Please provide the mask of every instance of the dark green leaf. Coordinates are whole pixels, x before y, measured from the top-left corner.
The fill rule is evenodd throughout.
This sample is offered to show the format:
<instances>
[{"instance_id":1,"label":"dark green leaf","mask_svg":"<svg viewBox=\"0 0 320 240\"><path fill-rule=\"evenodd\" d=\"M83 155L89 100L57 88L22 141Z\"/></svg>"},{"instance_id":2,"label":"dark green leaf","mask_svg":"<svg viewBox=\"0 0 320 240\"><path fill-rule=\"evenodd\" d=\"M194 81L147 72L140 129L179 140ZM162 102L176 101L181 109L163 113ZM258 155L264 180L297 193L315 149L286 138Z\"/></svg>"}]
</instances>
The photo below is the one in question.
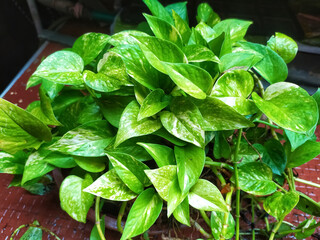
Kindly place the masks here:
<instances>
[{"instance_id":1,"label":"dark green leaf","mask_svg":"<svg viewBox=\"0 0 320 240\"><path fill-rule=\"evenodd\" d=\"M187 193L190 189L198 180L202 172L204 166L205 158L205 151L200 148L190 144L183 147L174 147L174 153L176 158L177 164L177 172L179 184L181 190L183 194Z\"/></svg>"},{"instance_id":2,"label":"dark green leaf","mask_svg":"<svg viewBox=\"0 0 320 240\"><path fill-rule=\"evenodd\" d=\"M83 83L82 74L84 67L84 63L81 57L77 54L73 52L69 51L57 51L49 56L39 65L37 69L32 76L37 77L43 78L50 81L61 84L68 85L79 85Z\"/></svg>"},{"instance_id":3,"label":"dark green leaf","mask_svg":"<svg viewBox=\"0 0 320 240\"><path fill-rule=\"evenodd\" d=\"M96 180L89 186L82 191L87 192L94 195L102 197L102 198L114 201L128 201L136 197L137 195L128 188L119 177L117 174L115 169L111 169L106 173L101 176Z\"/></svg>"},{"instance_id":4,"label":"dark green leaf","mask_svg":"<svg viewBox=\"0 0 320 240\"><path fill-rule=\"evenodd\" d=\"M199 179L197 183L191 188L188 196L189 200L189 204L193 207L197 209L207 211L228 212L228 208L224 199L218 188L210 182L206 180L202 179Z\"/></svg>"},{"instance_id":5,"label":"dark green leaf","mask_svg":"<svg viewBox=\"0 0 320 240\"><path fill-rule=\"evenodd\" d=\"M271 37L267 43L267 47L268 46L274 51L280 55L286 63L290 63L295 57L298 51L298 46L296 42L293 39L286 35L282 33L277 32L274 34L276 35Z\"/></svg>"},{"instance_id":6,"label":"dark green leaf","mask_svg":"<svg viewBox=\"0 0 320 240\"><path fill-rule=\"evenodd\" d=\"M253 146L249 145L247 141L246 140L242 138L241 140L237 159L234 159L234 154L232 157L233 161L236 162L241 162L237 164L239 165L238 166L251 162L255 162L259 157L259 155L257 151ZM248 135L248 132L245 134Z\"/></svg>"},{"instance_id":7,"label":"dark green leaf","mask_svg":"<svg viewBox=\"0 0 320 240\"><path fill-rule=\"evenodd\" d=\"M22 151L20 151L12 155L4 152L0 152L0 173L15 174L22 174L23 172L25 163L28 157L26 153ZM172 150L172 154L173 156L173 152Z\"/></svg>"},{"instance_id":8,"label":"dark green leaf","mask_svg":"<svg viewBox=\"0 0 320 240\"><path fill-rule=\"evenodd\" d=\"M227 234L223 235L222 232L223 226L225 213L221 212L217 212L213 211L212 213L211 211L211 228L212 234L215 239L219 239L222 237L226 239L230 239L234 236L235 230L235 222L233 217L231 213L229 213L227 220L227 230L224 232Z\"/></svg>"},{"instance_id":9,"label":"dark green leaf","mask_svg":"<svg viewBox=\"0 0 320 240\"><path fill-rule=\"evenodd\" d=\"M63 91L56 97L52 103L52 107L55 115L58 117L60 116L60 115L67 107L83 98L84 96L81 92L74 90L67 90Z\"/></svg>"},{"instance_id":10,"label":"dark green leaf","mask_svg":"<svg viewBox=\"0 0 320 240\"><path fill-rule=\"evenodd\" d=\"M262 161L268 165L272 170L273 173L281 176L285 169L287 162L287 157L285 153L284 149L282 145L278 140L272 139L264 143L264 145L256 144L253 145L260 153L262 157Z\"/></svg>"},{"instance_id":11,"label":"dark green leaf","mask_svg":"<svg viewBox=\"0 0 320 240\"><path fill-rule=\"evenodd\" d=\"M293 132L288 130L285 130L285 133L290 143L291 147L291 151L293 151L295 150L306 142L306 141L311 140L316 141L316 137L315 134L311 135L307 135Z\"/></svg>"},{"instance_id":12,"label":"dark green leaf","mask_svg":"<svg viewBox=\"0 0 320 240\"><path fill-rule=\"evenodd\" d=\"M171 15L165 8L158 0L143 0L143 1L147 6L153 15L161 19L170 23L171 24L173 24L173 20Z\"/></svg>"},{"instance_id":13,"label":"dark green leaf","mask_svg":"<svg viewBox=\"0 0 320 240\"><path fill-rule=\"evenodd\" d=\"M138 194L142 192L144 188L144 186L146 186L150 185L150 182L148 178L144 172L144 170L149 169L146 165L127 154L115 152L108 152L107 155L109 159L112 164L121 180L127 185L129 189Z\"/></svg>"},{"instance_id":14,"label":"dark green leaf","mask_svg":"<svg viewBox=\"0 0 320 240\"><path fill-rule=\"evenodd\" d=\"M156 169L152 170L145 170L145 172L160 196L165 200L168 201L169 193L169 191L171 187L177 179L177 166L175 165L168 165L166 166L160 167Z\"/></svg>"},{"instance_id":15,"label":"dark green leaf","mask_svg":"<svg viewBox=\"0 0 320 240\"><path fill-rule=\"evenodd\" d=\"M300 196L299 201L299 202L296 206L296 208L308 214L310 214L317 217L320 217L320 203L317 202L312 199L306 195L300 192L298 192Z\"/></svg>"},{"instance_id":16,"label":"dark green leaf","mask_svg":"<svg viewBox=\"0 0 320 240\"><path fill-rule=\"evenodd\" d=\"M286 215L290 213L297 204L299 201L299 195L298 193L294 191L290 191L290 192L283 193L281 192L277 192L270 196L266 198L263 204L264 208L268 214L272 215L273 216L278 220L283 219Z\"/></svg>"},{"instance_id":17,"label":"dark green leaf","mask_svg":"<svg viewBox=\"0 0 320 240\"><path fill-rule=\"evenodd\" d=\"M35 227L30 227L23 235L19 240L41 240L42 238L42 232L41 228ZM39 225L39 222L38 221L34 221L33 224L35 225Z\"/></svg>"},{"instance_id":18,"label":"dark green leaf","mask_svg":"<svg viewBox=\"0 0 320 240\"><path fill-rule=\"evenodd\" d=\"M140 136L147 135L152 133L160 129L161 127L161 123L159 119L155 120L153 120L146 118L139 121L138 120L139 108L139 104L135 101L131 101L133 102L129 103L123 112L120 119L119 128L116 138L115 146L117 146L121 143L130 138Z\"/></svg>"},{"instance_id":19,"label":"dark green leaf","mask_svg":"<svg viewBox=\"0 0 320 240\"><path fill-rule=\"evenodd\" d=\"M170 111L162 111L160 115L161 121L166 130L167 130L172 134L178 138L191 143L195 145L200 147L204 147L205 139L205 135L202 129L202 123L203 121L200 113L198 109L188 98L184 97L177 97L172 100L170 107Z\"/></svg>"},{"instance_id":20,"label":"dark green leaf","mask_svg":"<svg viewBox=\"0 0 320 240\"><path fill-rule=\"evenodd\" d=\"M258 195L267 195L272 193L276 191L277 189L276 185L272 180L272 171L266 164L258 162L251 162L253 163L248 163L243 165L239 167L239 187L244 191L251 194Z\"/></svg>"},{"instance_id":21,"label":"dark green leaf","mask_svg":"<svg viewBox=\"0 0 320 240\"><path fill-rule=\"evenodd\" d=\"M22 187L30 193L35 195L39 195L42 196L47 194L54 188L55 184L51 175L47 174L38 179L33 180L35 181L31 181L23 185ZM36 181L38 182L35 182Z\"/></svg>"},{"instance_id":22,"label":"dark green leaf","mask_svg":"<svg viewBox=\"0 0 320 240\"><path fill-rule=\"evenodd\" d=\"M142 146L152 157L155 161L157 163L158 167L162 167L168 165L174 165L175 163L174 153L172 149L170 147L163 145L159 144L145 143L138 143L138 145Z\"/></svg>"},{"instance_id":23,"label":"dark green leaf","mask_svg":"<svg viewBox=\"0 0 320 240\"><path fill-rule=\"evenodd\" d=\"M196 45L189 45L184 47L183 50L189 62L199 62L210 61L218 63L220 62L219 58L209 49L204 46L194 44Z\"/></svg>"},{"instance_id":24,"label":"dark green leaf","mask_svg":"<svg viewBox=\"0 0 320 240\"><path fill-rule=\"evenodd\" d=\"M225 55L221 57L219 66L220 72L223 72L229 69L236 67L245 67L246 69L250 69L263 59L263 55L260 54L256 52L255 53L247 52L234 52L226 54Z\"/></svg>"},{"instance_id":25,"label":"dark green leaf","mask_svg":"<svg viewBox=\"0 0 320 240\"><path fill-rule=\"evenodd\" d=\"M59 94L60 92L64 87L64 85L63 84L59 84L49 81L45 79L42 79L41 87L40 87L48 96L51 100L55 99Z\"/></svg>"},{"instance_id":26,"label":"dark green leaf","mask_svg":"<svg viewBox=\"0 0 320 240\"><path fill-rule=\"evenodd\" d=\"M224 158L225 159L230 159L231 153L231 148L227 140L227 136L225 136L225 133L221 131L217 132L214 140L214 146L213 153L215 158L218 159Z\"/></svg>"},{"instance_id":27,"label":"dark green leaf","mask_svg":"<svg viewBox=\"0 0 320 240\"><path fill-rule=\"evenodd\" d=\"M167 5L165 8L171 15L172 13L175 21L175 17L173 13L174 12L182 19L187 23L188 23L188 14L186 4L187 6L187 1L183 2L178 2Z\"/></svg>"},{"instance_id":28,"label":"dark green leaf","mask_svg":"<svg viewBox=\"0 0 320 240\"><path fill-rule=\"evenodd\" d=\"M189 207L189 203L188 198L185 198L177 207L174 211L173 214L174 218L181 223L190 227L190 218Z\"/></svg>"},{"instance_id":29,"label":"dark green leaf","mask_svg":"<svg viewBox=\"0 0 320 240\"><path fill-rule=\"evenodd\" d=\"M161 137L177 146L185 146L187 143L184 141L176 137L168 132L165 128L161 128L161 129L155 132L154 135L160 136Z\"/></svg>"},{"instance_id":30,"label":"dark green leaf","mask_svg":"<svg viewBox=\"0 0 320 240\"><path fill-rule=\"evenodd\" d=\"M59 168L72 168L77 166L77 165L72 156L63 154L58 152L52 152L47 156L46 156L44 160L51 165L55 166Z\"/></svg>"},{"instance_id":31,"label":"dark green leaf","mask_svg":"<svg viewBox=\"0 0 320 240\"><path fill-rule=\"evenodd\" d=\"M136 200L130 210L121 239L124 240L136 236L145 232L152 226L159 216L161 212L163 203L162 200L152 187L142 192Z\"/></svg>"},{"instance_id":32,"label":"dark green leaf","mask_svg":"<svg viewBox=\"0 0 320 240\"><path fill-rule=\"evenodd\" d=\"M306 219L306 220L302 222L298 225L297 229L302 229L302 231L301 232L297 232L295 235L297 239L305 239L309 237L315 232L316 228L309 230L305 230L310 227L311 227L317 223L315 219Z\"/></svg>"},{"instance_id":33,"label":"dark green leaf","mask_svg":"<svg viewBox=\"0 0 320 240\"><path fill-rule=\"evenodd\" d=\"M318 121L319 114L317 105L315 101L305 90L294 84L290 83L276 83L268 87L264 95L264 99L261 98L255 93L252 94L253 99L258 108L270 119L281 127L298 133L302 133L307 134L314 128Z\"/></svg>"},{"instance_id":34,"label":"dark green leaf","mask_svg":"<svg viewBox=\"0 0 320 240\"><path fill-rule=\"evenodd\" d=\"M292 168L297 167L311 160L316 157L320 154L320 142L317 142L309 140L307 141L295 150L292 152L287 153L288 155L288 160L287 167Z\"/></svg>"},{"instance_id":35,"label":"dark green leaf","mask_svg":"<svg viewBox=\"0 0 320 240\"><path fill-rule=\"evenodd\" d=\"M320 123L320 89L319 87L315 94L311 96L315 99L315 100L317 103L319 111L319 115L318 124Z\"/></svg>"},{"instance_id":36,"label":"dark green leaf","mask_svg":"<svg viewBox=\"0 0 320 240\"><path fill-rule=\"evenodd\" d=\"M211 40L210 41L208 44L210 49L218 56L221 58L223 56L232 52L232 45L230 37L230 34L227 28L225 31L226 32L223 32L215 38Z\"/></svg>"},{"instance_id":37,"label":"dark green leaf","mask_svg":"<svg viewBox=\"0 0 320 240\"><path fill-rule=\"evenodd\" d=\"M288 73L288 69L286 64L281 57L270 48L260 44L247 42L239 42L240 48L236 51L244 51L264 56L263 59L256 64L255 63L254 69L265 79L271 84L285 81L287 77Z\"/></svg>"},{"instance_id":38,"label":"dark green leaf","mask_svg":"<svg viewBox=\"0 0 320 240\"><path fill-rule=\"evenodd\" d=\"M81 56L84 62L84 65L86 65L93 61L105 47L109 39L111 37L105 34L99 33L90 32L92 33L87 33L79 37L75 42L72 47L72 50L80 56Z\"/></svg>"},{"instance_id":39,"label":"dark green leaf","mask_svg":"<svg viewBox=\"0 0 320 240\"><path fill-rule=\"evenodd\" d=\"M218 99L212 97L208 97L204 100L200 101L199 100L195 102L199 109L204 120L204 124L203 126L204 130L209 131L213 131L230 130L244 128L253 126L253 123L252 123L232 108L227 105Z\"/></svg>"},{"instance_id":40,"label":"dark green leaf","mask_svg":"<svg viewBox=\"0 0 320 240\"><path fill-rule=\"evenodd\" d=\"M197 19L198 23L203 22L207 24L212 27L213 26L219 22L220 22L220 18L217 13L214 12L211 7L208 3L202 3L198 5L197 12Z\"/></svg>"},{"instance_id":41,"label":"dark green leaf","mask_svg":"<svg viewBox=\"0 0 320 240\"><path fill-rule=\"evenodd\" d=\"M165 95L164 91L161 89L156 89L146 96L142 103L139 112L137 121L138 120L139 121L144 118L153 116L154 115L159 112L164 108L169 105L170 99L169 97Z\"/></svg>"},{"instance_id":42,"label":"dark green leaf","mask_svg":"<svg viewBox=\"0 0 320 240\"><path fill-rule=\"evenodd\" d=\"M85 223L87 214L94 201L94 195L85 192L82 190L91 185L93 181L91 176L88 174L86 174L84 179L73 175L69 175L62 183L60 188L59 195L61 204L61 208L65 211L74 219L80 222Z\"/></svg>"},{"instance_id":43,"label":"dark green leaf","mask_svg":"<svg viewBox=\"0 0 320 240\"><path fill-rule=\"evenodd\" d=\"M191 30L191 34L188 42L188 45L200 45L205 46L207 47L208 45L206 41L203 37L196 29L192 28Z\"/></svg>"},{"instance_id":44,"label":"dark green leaf","mask_svg":"<svg viewBox=\"0 0 320 240\"><path fill-rule=\"evenodd\" d=\"M109 145L112 140L114 136L113 132L109 124L104 119L99 121L93 121L82 125L68 132L60 139L55 143L50 146L50 150L78 156L82 156L93 157L104 156L104 149Z\"/></svg>"}]
</instances>

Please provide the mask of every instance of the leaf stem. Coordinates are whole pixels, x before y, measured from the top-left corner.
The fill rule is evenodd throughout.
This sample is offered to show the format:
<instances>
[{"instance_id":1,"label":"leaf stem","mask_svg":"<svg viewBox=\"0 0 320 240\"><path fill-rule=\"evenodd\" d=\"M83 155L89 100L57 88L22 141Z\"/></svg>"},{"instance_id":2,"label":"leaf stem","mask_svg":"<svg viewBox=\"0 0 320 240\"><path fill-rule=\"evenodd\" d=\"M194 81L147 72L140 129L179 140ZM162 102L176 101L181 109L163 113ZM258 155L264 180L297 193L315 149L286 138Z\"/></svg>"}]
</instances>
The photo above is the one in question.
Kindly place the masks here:
<instances>
[{"instance_id":1,"label":"leaf stem","mask_svg":"<svg viewBox=\"0 0 320 240\"><path fill-rule=\"evenodd\" d=\"M280 235L286 235L292 233L296 233L304 231L312 230L320 226L320 222L318 222L318 223L307 228L302 228L290 230L286 230L286 231L279 232Z\"/></svg>"},{"instance_id":2,"label":"leaf stem","mask_svg":"<svg viewBox=\"0 0 320 240\"><path fill-rule=\"evenodd\" d=\"M294 177L294 180L298 182L302 183L315 187L320 188L320 184L315 183L311 181L306 180Z\"/></svg>"},{"instance_id":3,"label":"leaf stem","mask_svg":"<svg viewBox=\"0 0 320 240\"><path fill-rule=\"evenodd\" d=\"M205 211L204 210L200 210L200 213L202 217L208 226L211 227L211 223L210 220L207 215Z\"/></svg>"},{"instance_id":4,"label":"leaf stem","mask_svg":"<svg viewBox=\"0 0 320 240\"><path fill-rule=\"evenodd\" d=\"M117 221L117 228L120 233L123 233L122 222L122 218L124 214L127 204L127 203L128 202L124 201L121 206L118 214Z\"/></svg>"},{"instance_id":5,"label":"leaf stem","mask_svg":"<svg viewBox=\"0 0 320 240\"><path fill-rule=\"evenodd\" d=\"M230 171L233 172L233 167L226 163L222 162L214 162L210 157L206 157L205 165L214 166L216 167L225 168Z\"/></svg>"},{"instance_id":6,"label":"leaf stem","mask_svg":"<svg viewBox=\"0 0 320 240\"><path fill-rule=\"evenodd\" d=\"M230 190L226 195L225 201L228 209L229 211L224 214L223 224L221 233L220 238L220 240L224 240L227 232L228 224L228 218L230 213L231 207L232 196L234 188L235 187L231 186Z\"/></svg>"},{"instance_id":7,"label":"leaf stem","mask_svg":"<svg viewBox=\"0 0 320 240\"><path fill-rule=\"evenodd\" d=\"M99 235L101 239L102 240L106 240L106 239L102 231L100 223L100 197L98 196L96 197L95 208L95 217L96 222L95 222Z\"/></svg>"},{"instance_id":8,"label":"leaf stem","mask_svg":"<svg viewBox=\"0 0 320 240\"><path fill-rule=\"evenodd\" d=\"M279 184L275 183L276 186L280 189L285 192L287 192L287 190L286 190L281 186Z\"/></svg>"},{"instance_id":9,"label":"leaf stem","mask_svg":"<svg viewBox=\"0 0 320 240\"><path fill-rule=\"evenodd\" d=\"M217 169L215 166L211 166L211 169L212 171L219 180L221 184L222 189L226 184L226 181L223 176Z\"/></svg>"},{"instance_id":10,"label":"leaf stem","mask_svg":"<svg viewBox=\"0 0 320 240\"><path fill-rule=\"evenodd\" d=\"M31 227L38 228L46 232L51 235L57 240L61 240L57 235L50 230L40 225L35 224L31 223L33 224L25 224L18 227L12 234L10 238L10 240L13 240L15 235L17 235L19 231L23 228L27 228Z\"/></svg>"},{"instance_id":11,"label":"leaf stem","mask_svg":"<svg viewBox=\"0 0 320 240\"><path fill-rule=\"evenodd\" d=\"M293 174L292 168L287 168L288 176L290 183L290 189L295 191L296 190L295 186L295 182Z\"/></svg>"},{"instance_id":12,"label":"leaf stem","mask_svg":"<svg viewBox=\"0 0 320 240\"><path fill-rule=\"evenodd\" d=\"M270 123L271 122L267 122L259 119L256 119L252 122L256 122L264 124L276 129L280 129L280 127Z\"/></svg>"},{"instance_id":13,"label":"leaf stem","mask_svg":"<svg viewBox=\"0 0 320 240\"><path fill-rule=\"evenodd\" d=\"M269 238L269 240L273 240L275 236L275 235L280 227L284 219L285 218L281 218L279 222L276 224L272 230L271 234Z\"/></svg>"},{"instance_id":14,"label":"leaf stem","mask_svg":"<svg viewBox=\"0 0 320 240\"><path fill-rule=\"evenodd\" d=\"M190 217L190 221L193 226L205 237L208 238L212 238L212 235L208 233L194 220Z\"/></svg>"},{"instance_id":15,"label":"leaf stem","mask_svg":"<svg viewBox=\"0 0 320 240\"><path fill-rule=\"evenodd\" d=\"M255 221L255 202L253 198L251 200L251 213L252 217L251 218L252 234L252 240L255 240L255 226L254 228L255 224L254 225Z\"/></svg>"}]
</instances>

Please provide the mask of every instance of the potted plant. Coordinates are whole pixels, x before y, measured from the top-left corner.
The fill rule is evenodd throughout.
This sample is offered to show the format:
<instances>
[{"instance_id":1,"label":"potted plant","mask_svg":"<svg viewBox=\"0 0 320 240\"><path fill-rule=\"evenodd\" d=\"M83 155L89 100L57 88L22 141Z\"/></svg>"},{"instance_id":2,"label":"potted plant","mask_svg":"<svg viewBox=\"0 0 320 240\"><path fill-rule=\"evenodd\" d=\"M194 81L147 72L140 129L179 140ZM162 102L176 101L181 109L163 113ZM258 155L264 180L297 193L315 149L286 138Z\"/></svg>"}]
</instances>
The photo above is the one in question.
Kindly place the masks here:
<instances>
[{"instance_id":1,"label":"potted plant","mask_svg":"<svg viewBox=\"0 0 320 240\"><path fill-rule=\"evenodd\" d=\"M105 239L100 221L101 198L119 207L118 228L125 240L143 234L147 237L148 231L157 220L160 214L188 226L194 225L206 239L239 239L240 234L260 235L271 240L294 233L297 239L309 237L320 224L311 218L296 226L284 222L284 217L296 208L314 216L320 216L320 204L295 189L295 181L302 181L308 184L317 185L294 177L292 169L309 161L320 153L320 143L316 142L315 132L319 119L319 91L312 96L295 84L285 82L288 72L287 65L297 54L297 45L290 37L277 32L265 45L249 42L244 39L247 29L253 22L236 19L221 20L207 3L198 5L197 14L198 25L189 28L186 2L175 3L165 7L156 0L143 0L153 15L143 14L154 36L135 30L122 31L111 36L98 33L88 33L77 39L72 48L56 52L44 59L29 80L27 88L40 85L39 92L40 100L32 103L24 110L0 98L0 124L1 172L15 174L15 184L27 188L38 182L54 169L61 169L64 179L60 187L61 207L75 220L85 222L89 209L95 205L96 226L92 234L98 238ZM240 209L247 203L250 207L252 229L240 229ZM265 221L265 228L255 228L254 223L261 218ZM196 211L202 216L204 225L200 225L194 215ZM271 215L276 221L271 224L264 213ZM124 229L121 224L124 213L127 213ZM261 80L266 80L270 85L265 89Z\"/></svg>"}]
</instances>

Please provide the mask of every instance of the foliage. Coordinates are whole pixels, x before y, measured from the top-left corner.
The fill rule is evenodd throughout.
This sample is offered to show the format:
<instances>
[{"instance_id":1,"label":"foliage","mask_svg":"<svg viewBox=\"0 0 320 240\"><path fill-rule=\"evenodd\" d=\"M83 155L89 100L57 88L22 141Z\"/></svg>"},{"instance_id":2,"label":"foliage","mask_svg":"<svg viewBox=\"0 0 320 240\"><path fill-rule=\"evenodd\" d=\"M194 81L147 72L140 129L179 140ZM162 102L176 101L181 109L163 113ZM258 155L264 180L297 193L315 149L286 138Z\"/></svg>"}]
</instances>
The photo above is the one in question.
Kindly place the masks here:
<instances>
[{"instance_id":1,"label":"foliage","mask_svg":"<svg viewBox=\"0 0 320 240\"><path fill-rule=\"evenodd\" d=\"M128 239L144 233L154 224L161 213L167 209L167 216L185 225L194 225L205 236L214 239L239 239L239 213L242 202L252 199L252 220L256 219L254 209L261 209L259 202L263 202L264 211L276 218L273 230L267 228L256 233L256 229L252 229L252 234L263 234L272 238L295 232L298 239L310 236L319 223L309 220L288 230L281 230L283 218L295 208L305 211L309 214L319 216L320 205L295 189L295 178L291 169L309 161L320 153L319 143L315 141L314 133L319 120L319 90L313 97L297 85L285 82L288 72L286 63L291 62L297 52L297 44L289 37L278 32L264 45L245 41L244 37L252 22L236 19L221 20L207 3L199 4L197 15L198 24L194 27L189 27L186 2L173 4L165 7L156 0L143 0L153 15L143 14L154 35L136 31L123 31L110 36L98 33L88 33L80 37L70 49L55 52L44 60L30 78L28 88L40 84L40 101L32 103L24 110L5 100L0 100L0 172L16 175L14 186L28 187L56 168L69 169L60 189L61 207L73 218L81 222L86 222L86 216L96 197L96 216L98 220L91 239L104 239L99 220L100 198L121 203L119 218L129 209L124 229L118 227L123 234L121 239ZM200 211L211 232L207 233L192 219L194 211ZM271 84L265 90L262 84L264 80Z\"/></svg>"}]
</instances>

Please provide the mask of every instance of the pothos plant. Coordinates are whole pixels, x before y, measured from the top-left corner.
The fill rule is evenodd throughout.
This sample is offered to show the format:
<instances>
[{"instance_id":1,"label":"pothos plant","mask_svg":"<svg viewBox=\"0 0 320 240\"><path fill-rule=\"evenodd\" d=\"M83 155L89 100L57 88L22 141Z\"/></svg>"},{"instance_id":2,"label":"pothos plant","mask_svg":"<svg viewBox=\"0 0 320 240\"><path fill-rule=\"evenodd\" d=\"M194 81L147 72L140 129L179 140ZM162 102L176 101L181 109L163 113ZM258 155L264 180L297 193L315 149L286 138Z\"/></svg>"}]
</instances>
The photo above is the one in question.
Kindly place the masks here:
<instances>
[{"instance_id":1,"label":"pothos plant","mask_svg":"<svg viewBox=\"0 0 320 240\"><path fill-rule=\"evenodd\" d=\"M297 178L292 170L320 154L320 143L316 142L315 131L319 118L320 90L311 96L301 87L285 81L288 74L287 65L297 54L297 44L288 36L277 32L265 45L246 41L244 37L252 22L236 19L221 20L207 3L199 4L197 11L197 26L189 27L186 2L175 3L165 7L156 0L144 0L152 15L144 14L151 34L135 30L122 31L111 36L99 33L87 33L77 39L72 48L56 52L44 59L28 81L27 88L40 84L39 92L40 100L32 103L24 110L5 100L0 100L1 172L15 174L13 185L28 188L42 180L54 169L64 169L65 178L60 187L61 206L71 217L80 222L85 222L88 211L94 204L97 222L91 237L105 239L100 222L101 198L119 203L118 229L122 234L121 240L128 239L146 233L162 213L187 226L193 225L208 239L238 239L241 234L251 235L253 240L257 234L273 239L294 233L297 239L303 239L311 235L320 224L312 216L297 226L284 221L285 217L295 208L314 216L320 216L320 204L295 189L295 181L317 186L317 184ZM245 206L250 206L252 229L240 229L240 214ZM207 227L199 224L190 212L199 211ZM265 228L256 228L254 223L261 218L265 220ZM124 230L121 225L122 216L127 212ZM263 79L270 85L264 90ZM265 212L273 217L268 219Z\"/></svg>"}]
</instances>

